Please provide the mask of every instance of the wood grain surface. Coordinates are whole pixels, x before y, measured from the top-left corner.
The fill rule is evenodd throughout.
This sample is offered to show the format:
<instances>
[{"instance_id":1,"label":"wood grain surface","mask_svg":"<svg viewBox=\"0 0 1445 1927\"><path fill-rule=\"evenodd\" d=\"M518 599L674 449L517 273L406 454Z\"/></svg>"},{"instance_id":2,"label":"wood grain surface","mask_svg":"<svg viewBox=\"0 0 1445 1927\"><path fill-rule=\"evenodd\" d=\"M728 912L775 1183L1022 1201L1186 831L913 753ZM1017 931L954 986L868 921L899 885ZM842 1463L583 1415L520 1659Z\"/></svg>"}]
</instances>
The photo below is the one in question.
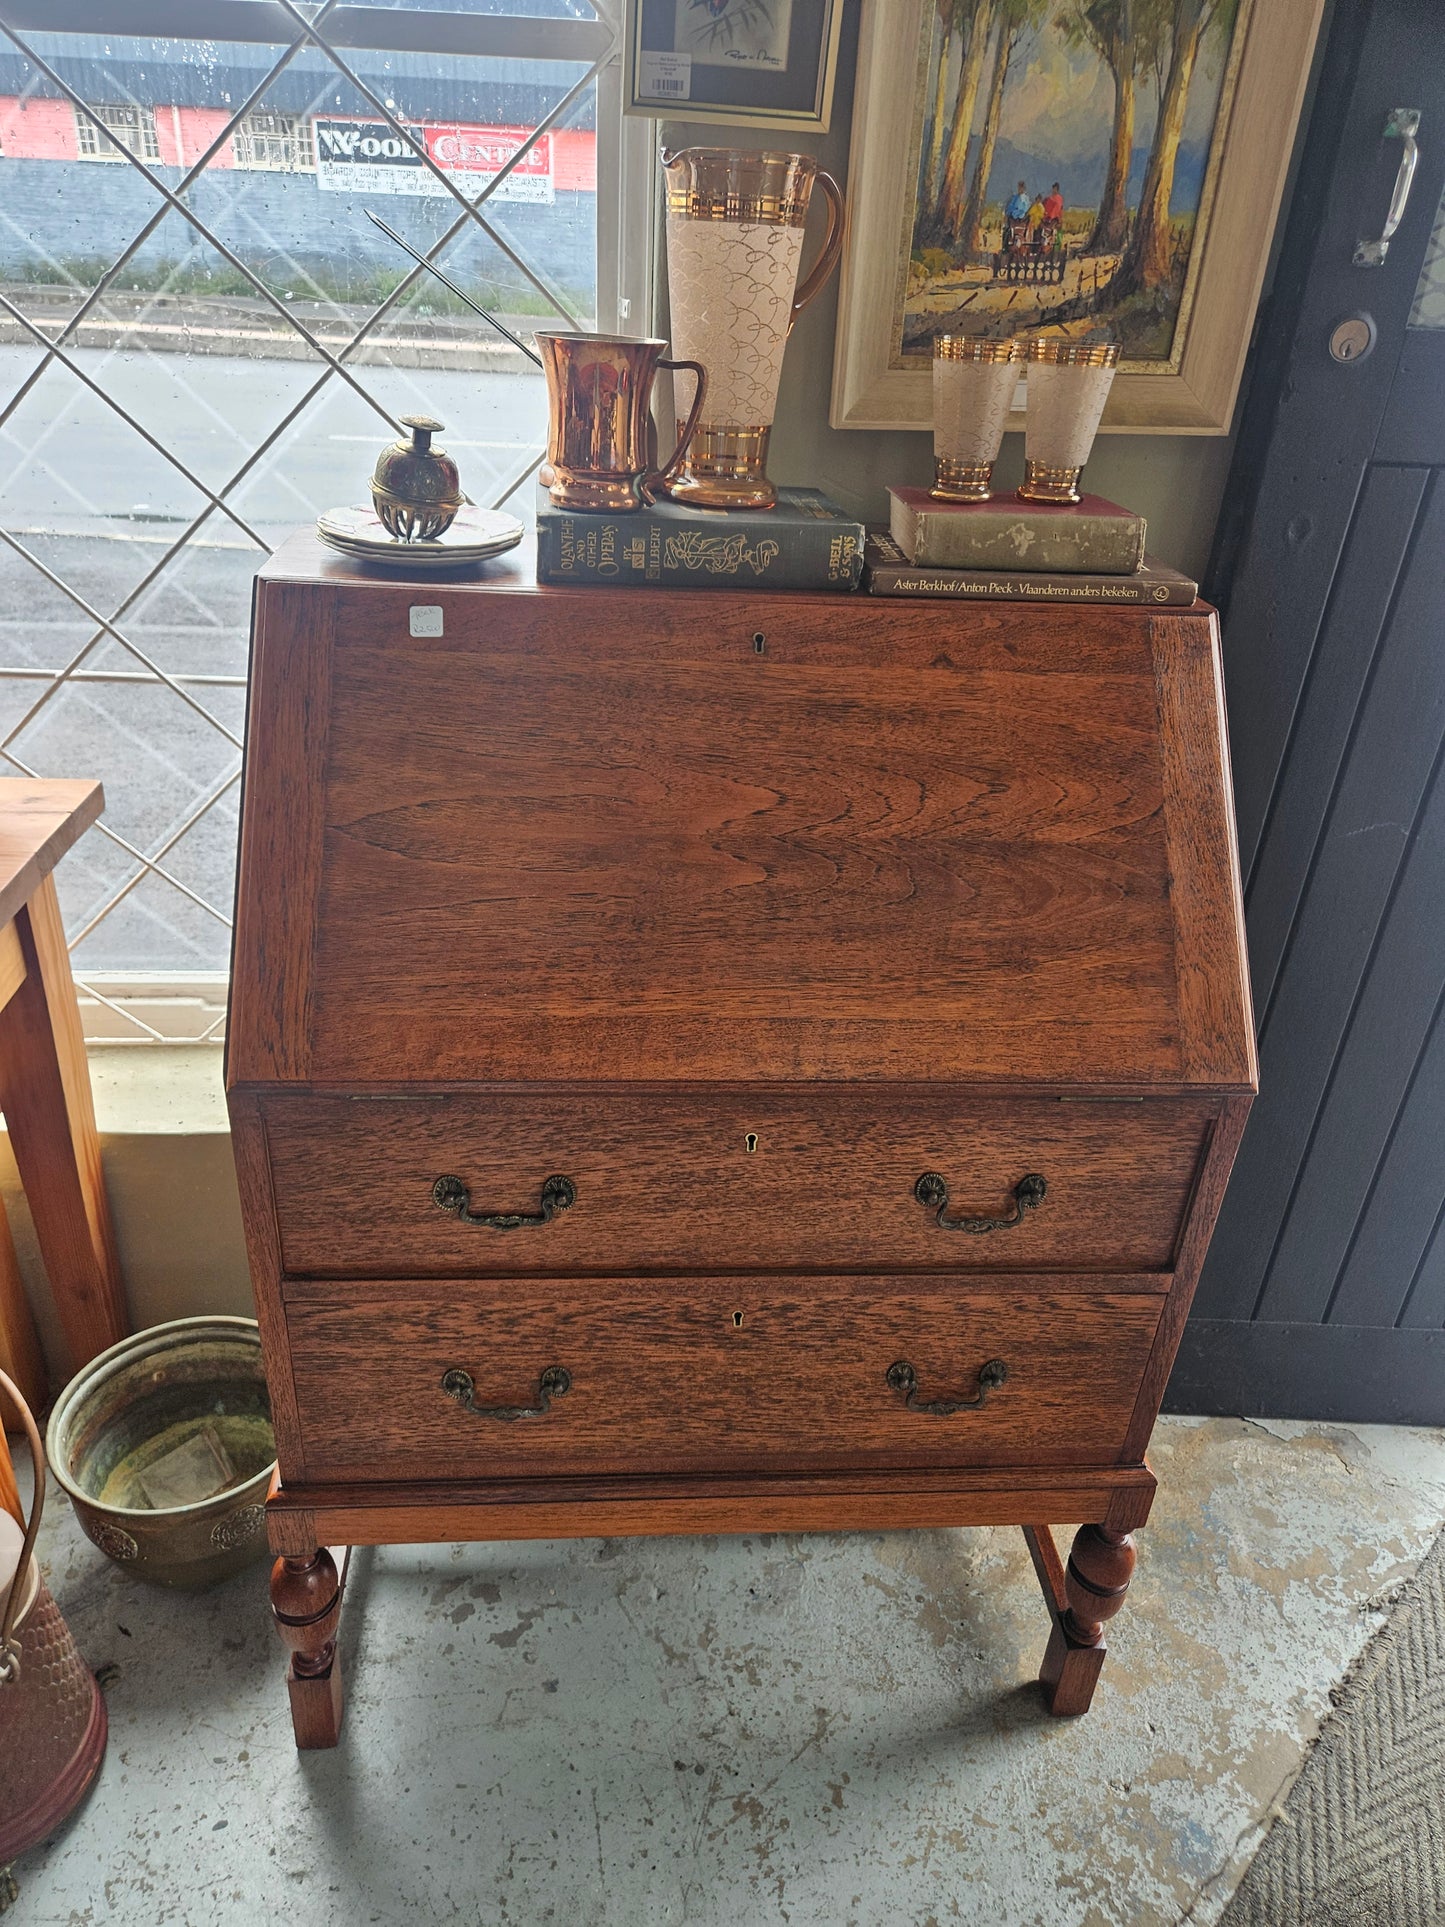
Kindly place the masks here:
<instances>
[{"instance_id":1,"label":"wood grain surface","mask_svg":"<svg viewBox=\"0 0 1445 1927\"><path fill-rule=\"evenodd\" d=\"M238 1062L253 1076L286 1079L306 1076L310 1062L315 911L325 818L324 766L330 710L334 601L300 590L258 583L255 589L231 986L226 1033L227 1075Z\"/></svg>"},{"instance_id":2,"label":"wood grain surface","mask_svg":"<svg viewBox=\"0 0 1445 1927\"><path fill-rule=\"evenodd\" d=\"M123 1338L131 1328L106 1188L88 1066L67 943L53 877L40 877L14 921L26 968L23 980L0 1012L0 1104L73 1370ZM98 803L98 786L63 786L92 790Z\"/></svg>"},{"instance_id":3,"label":"wood grain surface","mask_svg":"<svg viewBox=\"0 0 1445 1927\"><path fill-rule=\"evenodd\" d=\"M1141 1526L1148 1517L1157 1483L1147 1465L1074 1471L978 1468L792 1477L746 1476L652 1477L390 1484L282 1484L268 1502L268 1536L274 1553L304 1555L320 1540L351 1545L670 1534L907 1529L1107 1518L1122 1530Z\"/></svg>"},{"instance_id":4,"label":"wood grain surface","mask_svg":"<svg viewBox=\"0 0 1445 1927\"><path fill-rule=\"evenodd\" d=\"M1057 1099L969 1098L932 1087L905 1092L846 1087L815 1094L728 1088L705 1095L516 1091L387 1099L269 1095L262 1100L285 1272L323 1276L842 1270L1029 1270L1069 1267L1083 1273L1169 1270L1215 1101L1161 1097L1137 1103L1060 1103ZM463 1224L432 1202L433 1180L454 1173L469 1187L473 1211L535 1213L544 1179L564 1173L577 1187L576 1203L544 1225L504 1231ZM1047 1197L1016 1226L980 1235L944 1230L913 1195L917 1178L935 1170L949 1183L948 1217L1011 1215L1013 1187L1030 1172L1046 1176Z\"/></svg>"},{"instance_id":5,"label":"wood grain surface","mask_svg":"<svg viewBox=\"0 0 1445 1927\"><path fill-rule=\"evenodd\" d=\"M454 1478L554 1473L701 1472L718 1468L781 1472L873 1467L1021 1465L1075 1467L1117 1463L1163 1300L1157 1293L1065 1291L961 1288L950 1279L734 1279L582 1284L563 1295L547 1282L516 1279L441 1285L392 1281L297 1287L287 1304L288 1342L301 1418L305 1474L311 1480L425 1479L443 1465ZM466 1411L442 1390L442 1375L455 1368L472 1376L478 1405L533 1406L542 1371L559 1365L572 1375L571 1389L539 1417L502 1422ZM921 1400L955 1401L975 1396L981 1367L998 1358L1009 1376L980 1406L943 1417L909 1409L884 1376L899 1359L914 1366Z\"/></svg>"},{"instance_id":6,"label":"wood grain surface","mask_svg":"<svg viewBox=\"0 0 1445 1927\"><path fill-rule=\"evenodd\" d=\"M1214 1010L1195 990L1181 1005L1178 900L1196 924L1228 926L1236 905L1212 852L1228 835L1222 780L1169 795L1172 774L1219 750L1216 715L1186 717L1200 739L1182 760L1163 740L1154 654L1170 620L1148 612L876 605L833 597L709 598L639 592L546 594L427 584L424 599L444 612L441 640L411 639L407 613L424 591L408 584L295 583L261 578L230 1077L359 1080L883 1079L1183 1085L1220 1082L1218 1049L1187 1034ZM1215 950L1189 969L1221 968Z\"/></svg>"},{"instance_id":7,"label":"wood grain surface","mask_svg":"<svg viewBox=\"0 0 1445 1927\"><path fill-rule=\"evenodd\" d=\"M94 780L0 778L0 926L10 921L64 854L100 815L104 805L102 786Z\"/></svg>"}]
</instances>

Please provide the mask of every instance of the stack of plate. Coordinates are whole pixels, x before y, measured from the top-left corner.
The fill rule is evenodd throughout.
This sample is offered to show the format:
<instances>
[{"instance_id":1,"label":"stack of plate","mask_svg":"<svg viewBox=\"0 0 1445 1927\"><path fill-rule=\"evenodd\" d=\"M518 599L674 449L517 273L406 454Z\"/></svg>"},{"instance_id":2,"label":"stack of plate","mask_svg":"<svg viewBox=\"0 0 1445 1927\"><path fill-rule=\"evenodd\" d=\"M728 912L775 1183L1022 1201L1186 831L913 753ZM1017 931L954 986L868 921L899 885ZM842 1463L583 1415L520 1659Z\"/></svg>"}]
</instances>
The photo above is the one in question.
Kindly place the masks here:
<instances>
[{"instance_id":1,"label":"stack of plate","mask_svg":"<svg viewBox=\"0 0 1445 1927\"><path fill-rule=\"evenodd\" d=\"M393 538L370 507L339 508L318 517L317 534L324 543L355 560L408 573L453 568L483 561L512 549L522 540L524 525L514 516L464 503L449 528L436 538L408 541Z\"/></svg>"}]
</instances>

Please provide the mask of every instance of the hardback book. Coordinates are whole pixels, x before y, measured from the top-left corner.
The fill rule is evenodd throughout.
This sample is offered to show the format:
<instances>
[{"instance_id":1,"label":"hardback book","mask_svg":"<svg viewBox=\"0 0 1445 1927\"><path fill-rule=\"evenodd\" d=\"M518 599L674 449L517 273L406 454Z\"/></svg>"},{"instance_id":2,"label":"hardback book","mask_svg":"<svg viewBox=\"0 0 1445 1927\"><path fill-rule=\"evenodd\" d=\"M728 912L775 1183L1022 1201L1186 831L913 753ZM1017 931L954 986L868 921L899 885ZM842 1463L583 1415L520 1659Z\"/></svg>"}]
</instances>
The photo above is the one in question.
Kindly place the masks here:
<instances>
[{"instance_id":1,"label":"hardback book","mask_svg":"<svg viewBox=\"0 0 1445 1927\"><path fill-rule=\"evenodd\" d=\"M891 487L890 529L893 538L910 561L935 567L979 570L1130 575L1140 568L1144 558L1145 520L1133 512L1098 497L1086 495L1075 505L1036 506L1006 494L981 503L939 503L922 487Z\"/></svg>"},{"instance_id":2,"label":"hardback book","mask_svg":"<svg viewBox=\"0 0 1445 1927\"><path fill-rule=\"evenodd\" d=\"M872 595L902 597L1042 601L1106 605L1192 606L1199 587L1192 579L1146 555L1140 568L1130 575L940 569L913 564L887 532L869 529L865 544L864 588Z\"/></svg>"},{"instance_id":3,"label":"hardback book","mask_svg":"<svg viewBox=\"0 0 1445 1927\"><path fill-rule=\"evenodd\" d=\"M853 590L860 585L865 527L815 489L780 489L773 510L709 511L664 500L626 515L590 514L556 508L543 493L537 511L537 577L543 583L685 586L726 589Z\"/></svg>"}]
</instances>

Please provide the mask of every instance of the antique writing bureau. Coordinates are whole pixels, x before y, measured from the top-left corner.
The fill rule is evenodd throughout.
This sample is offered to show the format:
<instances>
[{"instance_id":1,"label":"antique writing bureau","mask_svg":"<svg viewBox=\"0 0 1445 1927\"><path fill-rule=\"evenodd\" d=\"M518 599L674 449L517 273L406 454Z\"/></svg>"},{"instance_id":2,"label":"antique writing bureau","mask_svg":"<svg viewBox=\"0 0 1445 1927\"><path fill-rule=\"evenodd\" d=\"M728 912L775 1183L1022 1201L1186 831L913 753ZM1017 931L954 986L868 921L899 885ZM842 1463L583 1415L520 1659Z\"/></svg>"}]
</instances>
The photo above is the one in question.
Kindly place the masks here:
<instances>
[{"instance_id":1,"label":"antique writing bureau","mask_svg":"<svg viewBox=\"0 0 1445 1927\"><path fill-rule=\"evenodd\" d=\"M299 536L266 565L257 589L227 1083L281 1464L268 1518L299 1743L333 1743L341 1715L336 1545L574 1535L1016 1523L1025 1527L1053 1625L1042 1673L1055 1712L1086 1708L1155 1485L1143 1457L1255 1081L1213 615L794 595L535 588L519 561L462 584L375 579ZM1065 1569L1047 1524L1083 1521Z\"/></svg>"}]
</instances>

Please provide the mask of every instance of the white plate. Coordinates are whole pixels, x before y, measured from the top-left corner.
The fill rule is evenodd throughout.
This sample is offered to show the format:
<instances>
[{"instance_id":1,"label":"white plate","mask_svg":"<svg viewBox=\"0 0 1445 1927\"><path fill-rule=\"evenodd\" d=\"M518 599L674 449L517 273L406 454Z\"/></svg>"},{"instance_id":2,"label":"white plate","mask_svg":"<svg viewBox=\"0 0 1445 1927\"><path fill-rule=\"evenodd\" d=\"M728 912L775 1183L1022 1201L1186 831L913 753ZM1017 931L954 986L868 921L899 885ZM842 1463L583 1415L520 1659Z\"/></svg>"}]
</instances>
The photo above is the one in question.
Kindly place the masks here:
<instances>
[{"instance_id":1,"label":"white plate","mask_svg":"<svg viewBox=\"0 0 1445 1927\"><path fill-rule=\"evenodd\" d=\"M393 539L371 507L349 507L326 512L317 519L317 535L323 542L351 558L402 571L443 569L481 561L508 551L522 541L524 526L515 516L466 504L461 507L450 527L437 538L410 542Z\"/></svg>"}]
</instances>

